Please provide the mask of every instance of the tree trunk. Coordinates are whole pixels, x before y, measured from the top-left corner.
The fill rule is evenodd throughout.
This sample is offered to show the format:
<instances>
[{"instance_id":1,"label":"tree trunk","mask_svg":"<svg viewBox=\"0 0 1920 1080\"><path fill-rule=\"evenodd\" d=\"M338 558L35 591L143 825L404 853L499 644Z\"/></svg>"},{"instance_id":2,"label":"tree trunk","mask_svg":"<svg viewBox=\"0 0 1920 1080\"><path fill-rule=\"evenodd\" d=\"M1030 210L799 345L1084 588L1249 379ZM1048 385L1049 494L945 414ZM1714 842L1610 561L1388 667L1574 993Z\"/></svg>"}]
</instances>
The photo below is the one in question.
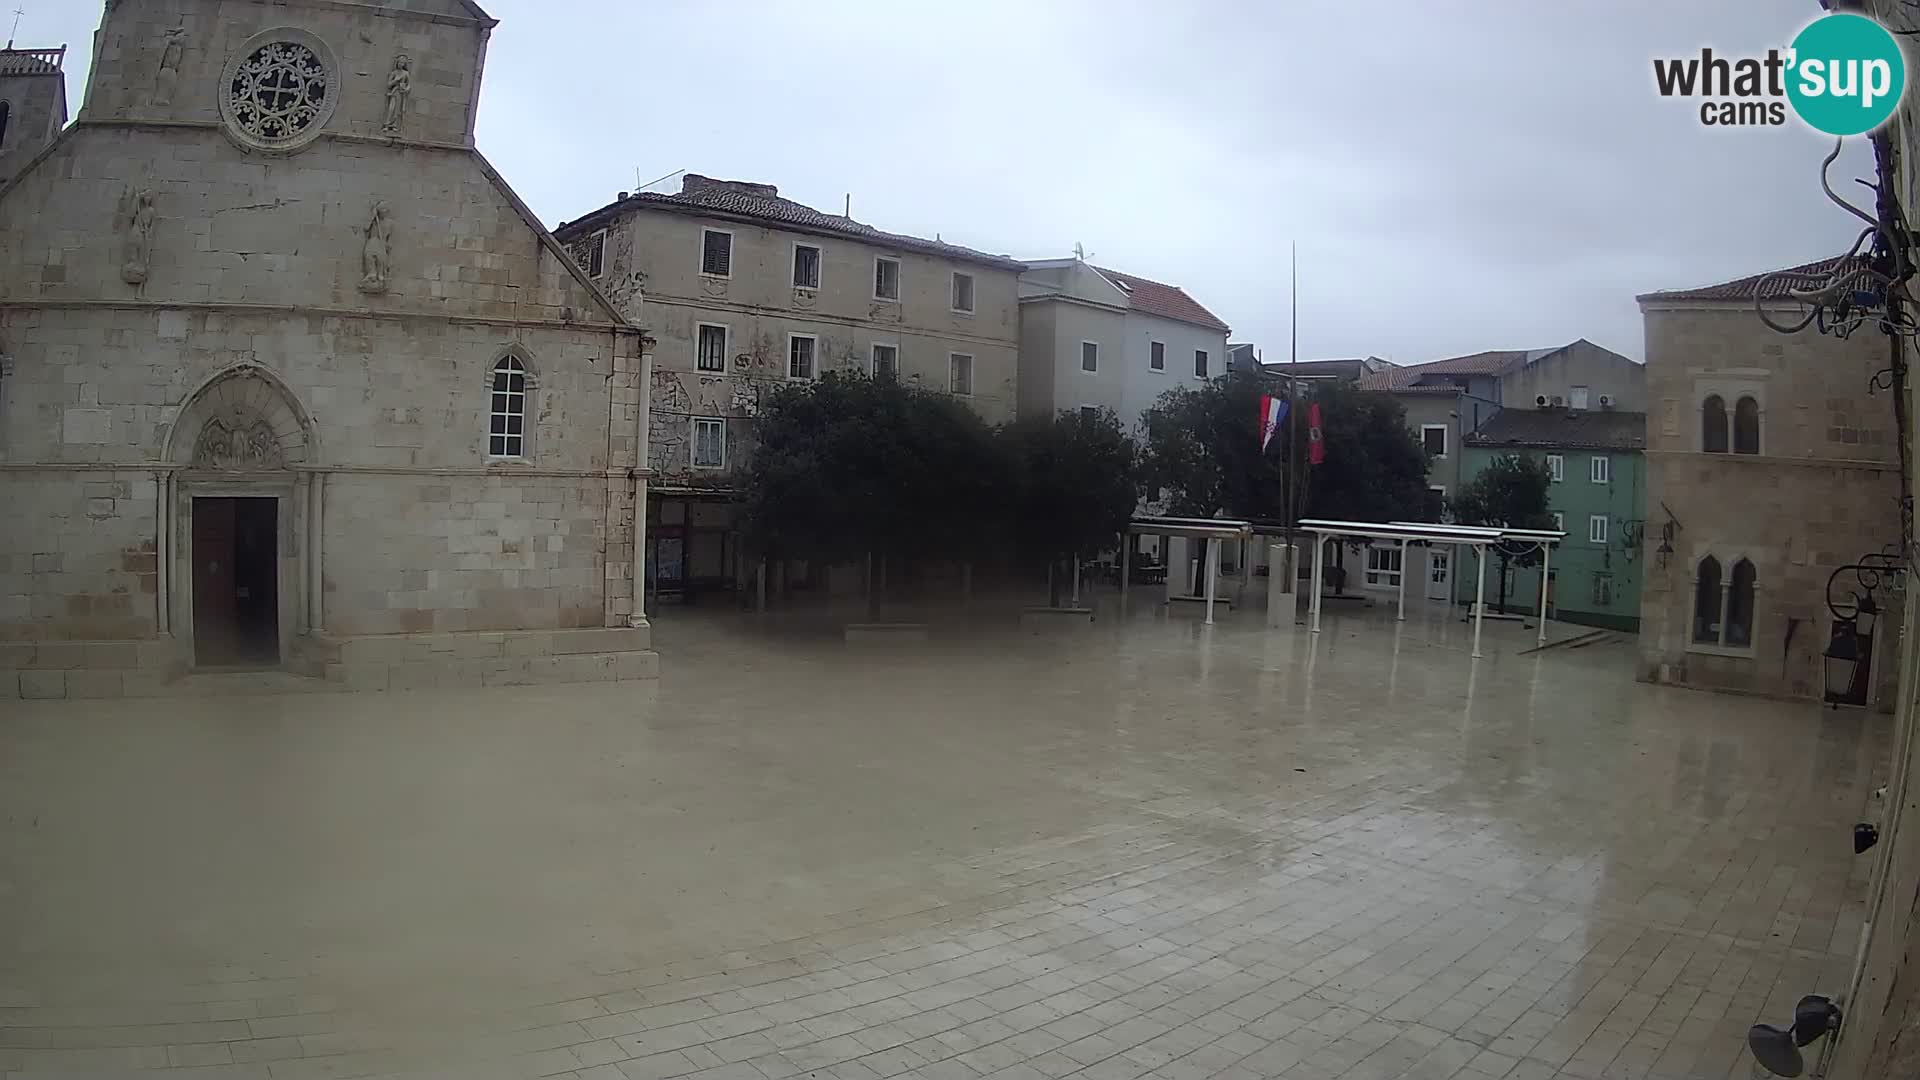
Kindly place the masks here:
<instances>
[{"instance_id":1,"label":"tree trunk","mask_svg":"<svg viewBox=\"0 0 1920 1080\"><path fill-rule=\"evenodd\" d=\"M1506 610L1506 598L1509 568L1508 555L1500 554L1500 561L1498 592L1498 599L1496 611L1504 614Z\"/></svg>"},{"instance_id":2,"label":"tree trunk","mask_svg":"<svg viewBox=\"0 0 1920 1080\"><path fill-rule=\"evenodd\" d=\"M1060 584L1057 572L1059 562L1054 558L1049 558L1047 566L1048 596L1049 607L1060 607Z\"/></svg>"}]
</instances>

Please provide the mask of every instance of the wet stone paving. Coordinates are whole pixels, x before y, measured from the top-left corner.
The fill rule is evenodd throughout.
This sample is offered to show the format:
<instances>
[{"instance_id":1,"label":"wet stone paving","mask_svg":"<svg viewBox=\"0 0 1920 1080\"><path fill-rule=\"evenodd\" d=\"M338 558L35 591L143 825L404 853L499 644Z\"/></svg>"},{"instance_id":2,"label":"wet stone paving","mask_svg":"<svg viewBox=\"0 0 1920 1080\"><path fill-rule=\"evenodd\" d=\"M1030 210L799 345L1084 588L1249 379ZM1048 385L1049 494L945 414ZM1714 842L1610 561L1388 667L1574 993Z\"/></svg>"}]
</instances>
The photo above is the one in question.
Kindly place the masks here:
<instances>
[{"instance_id":1,"label":"wet stone paving","mask_svg":"<svg viewBox=\"0 0 1920 1080\"><path fill-rule=\"evenodd\" d=\"M1750 1076L1742 1036L1756 1019L1784 1024L1801 994L1842 992L1859 936L1866 867L1847 842L1889 753L1886 718L1635 684L1631 637L1533 653L1531 629L1489 622L1487 658L1470 660L1467 627L1448 611L1330 610L1324 635L1266 631L1257 612L1225 613L1215 627L1147 603L1121 614L1108 599L1092 626L937 633L931 642L853 646L806 626L691 610L659 618L660 682L375 695L324 694L8 705L0 715L0 1071L9 1077L155 1074L281 1080L366 1076L650 1078L1260 1078L1592 1080Z\"/></svg>"}]
</instances>

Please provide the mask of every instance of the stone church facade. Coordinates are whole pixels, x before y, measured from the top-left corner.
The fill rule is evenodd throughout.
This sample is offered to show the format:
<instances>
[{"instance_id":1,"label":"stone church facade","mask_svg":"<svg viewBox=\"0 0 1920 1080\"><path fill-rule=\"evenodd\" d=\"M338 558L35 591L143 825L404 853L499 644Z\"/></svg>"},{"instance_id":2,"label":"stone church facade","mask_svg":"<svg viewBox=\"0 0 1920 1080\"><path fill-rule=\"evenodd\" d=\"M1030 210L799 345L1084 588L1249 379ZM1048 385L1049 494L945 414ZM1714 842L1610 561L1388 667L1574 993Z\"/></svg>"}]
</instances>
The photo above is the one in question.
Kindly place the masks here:
<instances>
[{"instance_id":1,"label":"stone church facade","mask_svg":"<svg viewBox=\"0 0 1920 1080\"><path fill-rule=\"evenodd\" d=\"M83 110L59 137L0 186L0 506L0 698L163 693L185 671L276 666L366 689L645 677L658 668L632 587L636 500L645 503L644 335L608 303L473 146L475 113L490 18L467 0L423 0L379 7L296 0L121 0L106 6Z\"/></svg>"}]
</instances>

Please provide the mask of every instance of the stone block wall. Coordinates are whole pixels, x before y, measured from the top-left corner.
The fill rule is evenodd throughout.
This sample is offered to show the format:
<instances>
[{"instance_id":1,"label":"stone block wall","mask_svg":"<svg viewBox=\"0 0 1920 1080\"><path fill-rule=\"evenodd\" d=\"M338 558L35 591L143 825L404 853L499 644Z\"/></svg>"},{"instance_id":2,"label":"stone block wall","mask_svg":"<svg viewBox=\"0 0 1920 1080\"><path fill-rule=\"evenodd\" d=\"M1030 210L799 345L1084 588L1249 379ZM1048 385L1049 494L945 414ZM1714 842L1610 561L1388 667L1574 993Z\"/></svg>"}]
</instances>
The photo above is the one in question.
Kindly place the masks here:
<instances>
[{"instance_id":1,"label":"stone block wall","mask_svg":"<svg viewBox=\"0 0 1920 1080\"><path fill-rule=\"evenodd\" d=\"M28 472L0 469L0 502L6 520L0 526L0 641L144 638L154 634L157 577L155 480L152 472L132 470L71 470Z\"/></svg>"},{"instance_id":2,"label":"stone block wall","mask_svg":"<svg viewBox=\"0 0 1920 1080\"><path fill-rule=\"evenodd\" d=\"M602 590L606 518L606 479L498 475L454 477L335 473L327 479L324 551L336 554L327 560L323 598L328 632L343 635L542 629L601 626L605 620Z\"/></svg>"}]
</instances>

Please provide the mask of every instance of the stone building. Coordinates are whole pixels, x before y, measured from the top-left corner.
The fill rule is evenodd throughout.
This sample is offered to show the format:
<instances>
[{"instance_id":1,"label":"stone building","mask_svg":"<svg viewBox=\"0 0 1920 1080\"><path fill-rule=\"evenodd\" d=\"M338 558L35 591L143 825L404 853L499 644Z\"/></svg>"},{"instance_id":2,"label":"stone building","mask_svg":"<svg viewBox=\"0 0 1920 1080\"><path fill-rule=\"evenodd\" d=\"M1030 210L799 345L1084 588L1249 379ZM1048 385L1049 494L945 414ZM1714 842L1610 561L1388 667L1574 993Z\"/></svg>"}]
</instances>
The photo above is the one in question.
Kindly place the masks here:
<instances>
[{"instance_id":1,"label":"stone building","mask_svg":"<svg viewBox=\"0 0 1920 1080\"><path fill-rule=\"evenodd\" d=\"M776 186L687 175L678 194L622 193L614 202L555 229L585 272L634 318L644 295L649 334L658 340L652 377L649 583L659 592L735 587L745 578L732 479L751 451L751 424L763 397L780 385L847 368L961 396L991 424L1014 416L1018 316L1015 285L1022 263L952 244L895 234L780 197Z\"/></svg>"},{"instance_id":2,"label":"stone building","mask_svg":"<svg viewBox=\"0 0 1920 1080\"><path fill-rule=\"evenodd\" d=\"M59 134L68 119L63 65L66 47L40 50L21 50L10 47L0 51L0 185L9 180Z\"/></svg>"},{"instance_id":3,"label":"stone building","mask_svg":"<svg viewBox=\"0 0 1920 1080\"><path fill-rule=\"evenodd\" d=\"M1869 323L1846 339L1808 329L1788 336L1771 331L1755 314L1756 299L1793 310L1784 289L1823 281L1839 260L1829 260L1791 269L1794 281L1770 273L1701 288L1651 293L1638 298L1645 320L1648 382L1647 516L1641 610L1642 677L1652 681L1811 699L1823 693L1821 660L1833 623L1825 598L1828 579L1838 567L1900 544L1898 456L1891 399L1870 389L1876 373L1888 366L1888 340ZM1875 683L1893 675L1888 634L1880 634Z\"/></svg>"},{"instance_id":4,"label":"stone building","mask_svg":"<svg viewBox=\"0 0 1920 1080\"><path fill-rule=\"evenodd\" d=\"M81 115L0 191L0 354L0 499L12 521L0 537L0 693L39 697L155 693L186 670L279 666L367 688L646 676L658 667L632 587L635 497L645 488L642 335L581 272L473 146L482 58L494 21L468 0L365 6L313 0L124 0L106 6Z\"/></svg>"}]
</instances>

